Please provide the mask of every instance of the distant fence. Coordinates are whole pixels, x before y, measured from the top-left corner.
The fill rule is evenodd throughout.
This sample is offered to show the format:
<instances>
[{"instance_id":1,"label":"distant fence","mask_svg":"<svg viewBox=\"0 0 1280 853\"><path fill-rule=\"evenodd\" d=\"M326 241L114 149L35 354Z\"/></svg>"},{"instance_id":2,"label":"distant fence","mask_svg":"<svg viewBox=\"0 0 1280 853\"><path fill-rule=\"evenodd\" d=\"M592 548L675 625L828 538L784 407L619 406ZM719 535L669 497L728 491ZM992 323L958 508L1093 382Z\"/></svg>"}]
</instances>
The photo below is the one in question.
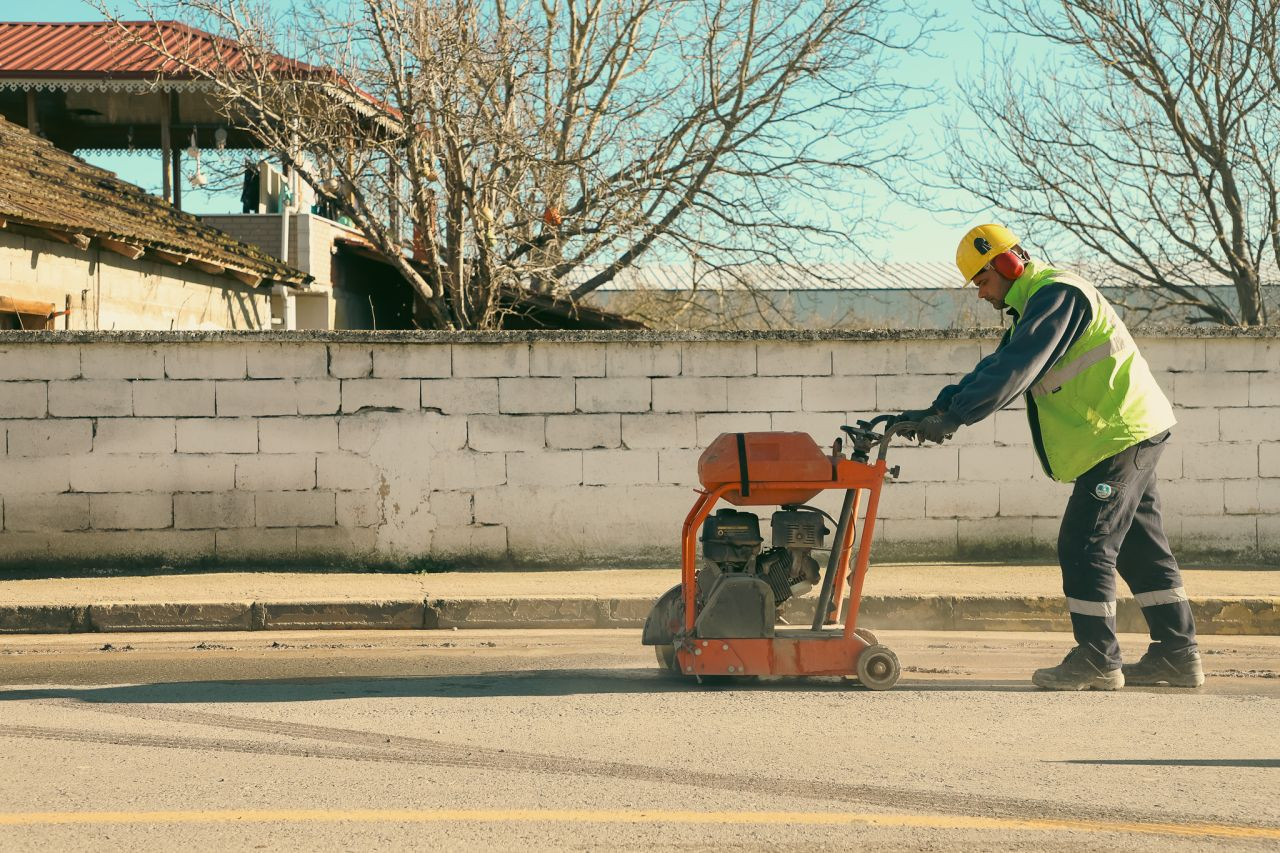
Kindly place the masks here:
<instances>
[{"instance_id":1,"label":"distant fence","mask_svg":"<svg viewBox=\"0 0 1280 853\"><path fill-rule=\"evenodd\" d=\"M801 430L828 444L842 424L875 413L928 404L937 390L994 348L993 334L899 333L684 335L629 333L517 333L447 336L431 333L71 333L0 333L0 565L10 568L65 562L80 565L249 564L585 566L675 564L681 521L693 501L698 454L721 431ZM1176 408L1180 424L1159 469L1167 529L1180 554L1267 562L1280 556L1280 341L1270 331L1140 333L1139 343ZM1022 409L1001 412L940 447L902 446L891 451L902 480L885 488L875 554L881 558L943 559L1051 555L1067 490L1039 472ZM834 496L818 502L834 511Z\"/></svg>"}]
</instances>

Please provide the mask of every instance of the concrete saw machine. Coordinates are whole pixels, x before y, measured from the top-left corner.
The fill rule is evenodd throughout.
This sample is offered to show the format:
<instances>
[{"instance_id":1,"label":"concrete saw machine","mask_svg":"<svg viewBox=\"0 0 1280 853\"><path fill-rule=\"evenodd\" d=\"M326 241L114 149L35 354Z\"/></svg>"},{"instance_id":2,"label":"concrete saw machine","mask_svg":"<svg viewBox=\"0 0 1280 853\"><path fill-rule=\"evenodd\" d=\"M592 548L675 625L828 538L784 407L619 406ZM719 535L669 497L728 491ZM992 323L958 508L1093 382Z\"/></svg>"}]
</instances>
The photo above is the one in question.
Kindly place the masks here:
<instances>
[{"instance_id":1,"label":"concrete saw machine","mask_svg":"<svg viewBox=\"0 0 1280 853\"><path fill-rule=\"evenodd\" d=\"M655 647L659 664L672 673L699 679L745 676L852 676L867 688L886 691L897 683L902 670L895 653L857 623L882 485L888 477L898 477L898 467L888 468L886 458L891 437L917 426L886 414L881 416L846 427L826 454L808 434L796 432L723 433L704 450L697 467L702 488L683 524L681 544L681 582L659 598L645 623L642 642ZM779 625L779 609L785 601L811 591L820 585L811 626ZM807 503L824 490L845 491L838 519ZM770 547L764 548L760 516L741 507L778 506L769 521ZM833 532L825 573L813 555ZM859 538L854 534L863 498L867 501ZM858 544L857 560L849 569L855 538ZM715 509L720 500L731 506Z\"/></svg>"}]
</instances>

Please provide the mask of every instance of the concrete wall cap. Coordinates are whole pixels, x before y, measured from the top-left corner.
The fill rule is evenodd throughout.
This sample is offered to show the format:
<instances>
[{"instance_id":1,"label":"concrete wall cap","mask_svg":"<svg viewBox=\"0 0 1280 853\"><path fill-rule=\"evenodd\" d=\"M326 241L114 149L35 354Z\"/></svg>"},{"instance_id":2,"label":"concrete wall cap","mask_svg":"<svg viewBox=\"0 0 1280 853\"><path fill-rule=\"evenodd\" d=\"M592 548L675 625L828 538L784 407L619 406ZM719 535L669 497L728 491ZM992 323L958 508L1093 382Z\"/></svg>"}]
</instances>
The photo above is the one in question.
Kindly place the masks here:
<instances>
[{"instance_id":1,"label":"concrete wall cap","mask_svg":"<svg viewBox=\"0 0 1280 853\"><path fill-rule=\"evenodd\" d=\"M667 342L923 340L968 340L999 337L1003 330L999 327L980 329L856 330L786 330L719 332L700 331L680 332L620 330L484 331L367 331L363 330L231 331L0 331L0 345L18 343L142 343L267 342L279 341L374 344L379 343L463 344L470 343L567 342ZM1280 337L1280 325L1247 327L1169 325L1133 326L1134 336L1150 338L1238 339Z\"/></svg>"}]
</instances>

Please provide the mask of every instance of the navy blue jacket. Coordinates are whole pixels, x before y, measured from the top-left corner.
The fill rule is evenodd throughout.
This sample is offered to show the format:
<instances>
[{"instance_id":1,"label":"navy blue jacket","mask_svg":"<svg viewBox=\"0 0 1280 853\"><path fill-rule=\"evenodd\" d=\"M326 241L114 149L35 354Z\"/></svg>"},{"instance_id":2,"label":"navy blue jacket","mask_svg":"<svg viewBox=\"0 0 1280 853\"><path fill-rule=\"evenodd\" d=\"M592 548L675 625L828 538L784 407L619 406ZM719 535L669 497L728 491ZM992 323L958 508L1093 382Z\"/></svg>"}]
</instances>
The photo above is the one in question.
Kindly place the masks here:
<instances>
[{"instance_id":1,"label":"navy blue jacket","mask_svg":"<svg viewBox=\"0 0 1280 853\"><path fill-rule=\"evenodd\" d=\"M1050 283L1038 290L1027 303L1021 316L1012 308L1007 310L1016 324L1005 334L995 352L980 360L974 368L956 383L943 388L933 403L934 410L945 415L957 426L976 423L1009 405L1020 395L1025 394L1083 333L1092 320L1092 305L1081 291L1069 285ZM1043 451L1035 416L1030 419L1037 451ZM1028 395L1027 404L1034 416L1034 403Z\"/></svg>"}]
</instances>

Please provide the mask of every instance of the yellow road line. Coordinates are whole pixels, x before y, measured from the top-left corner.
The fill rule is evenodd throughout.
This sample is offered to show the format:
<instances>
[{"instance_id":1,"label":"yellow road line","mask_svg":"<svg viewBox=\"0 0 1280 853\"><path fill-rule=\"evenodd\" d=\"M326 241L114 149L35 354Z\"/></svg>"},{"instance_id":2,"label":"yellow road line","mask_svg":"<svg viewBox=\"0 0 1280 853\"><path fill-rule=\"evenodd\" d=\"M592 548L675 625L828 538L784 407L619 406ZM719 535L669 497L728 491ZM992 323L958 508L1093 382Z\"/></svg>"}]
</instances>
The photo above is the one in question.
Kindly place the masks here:
<instances>
[{"instance_id":1,"label":"yellow road line","mask_svg":"<svg viewBox=\"0 0 1280 853\"><path fill-rule=\"evenodd\" d=\"M229 810L0 813L0 826L43 826L97 824L165 824L282 822L299 823L377 822L424 823L471 822L627 823L632 824L821 825L836 826L859 825L945 829L1115 832L1181 836L1280 840L1280 827L1257 827L1203 823L1164 823L972 817L968 816L821 812L712 812L649 810L544 810L356 809L352 810Z\"/></svg>"}]
</instances>

